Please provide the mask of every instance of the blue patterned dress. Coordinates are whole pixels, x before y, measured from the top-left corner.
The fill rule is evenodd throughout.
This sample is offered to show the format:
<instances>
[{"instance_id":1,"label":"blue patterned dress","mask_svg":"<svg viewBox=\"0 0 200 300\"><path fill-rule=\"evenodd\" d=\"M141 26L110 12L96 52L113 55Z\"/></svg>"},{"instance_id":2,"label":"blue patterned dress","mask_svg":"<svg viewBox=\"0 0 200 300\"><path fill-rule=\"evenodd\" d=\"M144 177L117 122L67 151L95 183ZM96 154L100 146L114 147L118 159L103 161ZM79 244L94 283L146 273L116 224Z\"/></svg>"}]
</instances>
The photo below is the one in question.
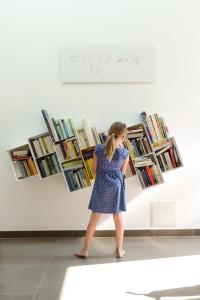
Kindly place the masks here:
<instances>
[{"instance_id":1,"label":"blue patterned dress","mask_svg":"<svg viewBox=\"0 0 200 300\"><path fill-rule=\"evenodd\" d=\"M105 144L97 144L95 148L95 153L97 157L97 170L96 177L93 189L88 208L94 212L105 213L117 213L121 211L126 211L125 190L124 176L121 171L121 167L125 158L128 156L129 152L126 148L116 148L115 152L111 161L110 161L105 157L104 150Z\"/></svg>"}]
</instances>

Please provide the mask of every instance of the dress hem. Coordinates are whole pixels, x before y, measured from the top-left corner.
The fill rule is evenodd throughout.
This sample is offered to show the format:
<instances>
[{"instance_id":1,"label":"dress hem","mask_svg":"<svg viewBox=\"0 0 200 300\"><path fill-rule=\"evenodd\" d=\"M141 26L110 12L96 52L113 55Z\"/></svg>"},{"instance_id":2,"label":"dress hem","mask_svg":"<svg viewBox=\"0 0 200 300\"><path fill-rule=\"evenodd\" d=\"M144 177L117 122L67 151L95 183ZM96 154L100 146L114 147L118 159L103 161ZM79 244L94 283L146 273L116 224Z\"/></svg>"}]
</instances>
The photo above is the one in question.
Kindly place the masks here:
<instances>
[{"instance_id":1,"label":"dress hem","mask_svg":"<svg viewBox=\"0 0 200 300\"><path fill-rule=\"evenodd\" d=\"M94 210L90 208L87 208L93 212L98 213L106 214L110 214L122 212L126 212L128 210L124 209L123 209L115 211L108 211L110 212L100 211Z\"/></svg>"}]
</instances>

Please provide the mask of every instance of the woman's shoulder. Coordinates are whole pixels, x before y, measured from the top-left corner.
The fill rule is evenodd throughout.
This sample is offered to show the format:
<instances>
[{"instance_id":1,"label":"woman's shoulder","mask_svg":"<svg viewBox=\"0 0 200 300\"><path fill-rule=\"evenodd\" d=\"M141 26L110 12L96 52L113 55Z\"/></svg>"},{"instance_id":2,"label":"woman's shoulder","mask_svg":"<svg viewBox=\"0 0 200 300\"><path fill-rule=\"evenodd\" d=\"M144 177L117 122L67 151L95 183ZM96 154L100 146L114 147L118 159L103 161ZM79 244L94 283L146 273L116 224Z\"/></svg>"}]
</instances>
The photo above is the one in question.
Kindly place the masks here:
<instances>
[{"instance_id":1,"label":"woman's shoulder","mask_svg":"<svg viewBox=\"0 0 200 300\"><path fill-rule=\"evenodd\" d=\"M95 152L97 152L102 149L104 148L104 144L96 144L95 147Z\"/></svg>"},{"instance_id":2,"label":"woman's shoulder","mask_svg":"<svg viewBox=\"0 0 200 300\"><path fill-rule=\"evenodd\" d=\"M120 153L124 159L128 156L129 152L129 150L127 148L123 147L119 147L118 149Z\"/></svg>"}]
</instances>

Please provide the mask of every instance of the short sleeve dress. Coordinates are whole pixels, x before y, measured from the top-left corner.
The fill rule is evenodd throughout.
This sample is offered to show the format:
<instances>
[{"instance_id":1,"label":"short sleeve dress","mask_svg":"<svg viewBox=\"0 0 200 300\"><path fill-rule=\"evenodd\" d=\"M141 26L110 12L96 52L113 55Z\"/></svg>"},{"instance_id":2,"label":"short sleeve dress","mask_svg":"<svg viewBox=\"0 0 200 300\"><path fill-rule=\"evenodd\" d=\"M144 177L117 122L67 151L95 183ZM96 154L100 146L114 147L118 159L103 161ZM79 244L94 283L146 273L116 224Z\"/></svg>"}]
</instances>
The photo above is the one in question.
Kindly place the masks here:
<instances>
[{"instance_id":1,"label":"short sleeve dress","mask_svg":"<svg viewBox=\"0 0 200 300\"><path fill-rule=\"evenodd\" d=\"M97 144L95 148L95 153L97 157L97 168L96 177L93 189L88 208L94 212L105 213L117 213L121 211L126 211L125 186L124 180L124 176L121 171L121 167L125 158L127 158L129 151L125 148L116 148L115 152L111 161L107 159L104 153L105 144Z\"/></svg>"}]
</instances>

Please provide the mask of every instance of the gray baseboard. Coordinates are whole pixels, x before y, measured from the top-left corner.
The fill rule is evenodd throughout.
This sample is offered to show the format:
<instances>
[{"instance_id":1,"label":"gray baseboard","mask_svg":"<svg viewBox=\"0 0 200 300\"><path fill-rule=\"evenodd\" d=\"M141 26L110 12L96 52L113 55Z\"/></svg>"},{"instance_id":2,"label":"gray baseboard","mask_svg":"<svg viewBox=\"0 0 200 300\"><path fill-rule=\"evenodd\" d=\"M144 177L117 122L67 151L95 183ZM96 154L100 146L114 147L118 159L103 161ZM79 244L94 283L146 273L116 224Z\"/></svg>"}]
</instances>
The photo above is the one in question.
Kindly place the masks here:
<instances>
[{"instance_id":1,"label":"gray baseboard","mask_svg":"<svg viewBox=\"0 0 200 300\"><path fill-rule=\"evenodd\" d=\"M85 230L55 230L43 231L40 230L36 231L0 231L0 238L36 238L61 237L83 237L85 234ZM142 230L139 229L135 230L125 230L124 235L125 236L129 237L152 236L199 236L200 234L200 229L140 229ZM113 230L97 230L94 236L99 237L114 237L115 235L115 231Z\"/></svg>"}]
</instances>

